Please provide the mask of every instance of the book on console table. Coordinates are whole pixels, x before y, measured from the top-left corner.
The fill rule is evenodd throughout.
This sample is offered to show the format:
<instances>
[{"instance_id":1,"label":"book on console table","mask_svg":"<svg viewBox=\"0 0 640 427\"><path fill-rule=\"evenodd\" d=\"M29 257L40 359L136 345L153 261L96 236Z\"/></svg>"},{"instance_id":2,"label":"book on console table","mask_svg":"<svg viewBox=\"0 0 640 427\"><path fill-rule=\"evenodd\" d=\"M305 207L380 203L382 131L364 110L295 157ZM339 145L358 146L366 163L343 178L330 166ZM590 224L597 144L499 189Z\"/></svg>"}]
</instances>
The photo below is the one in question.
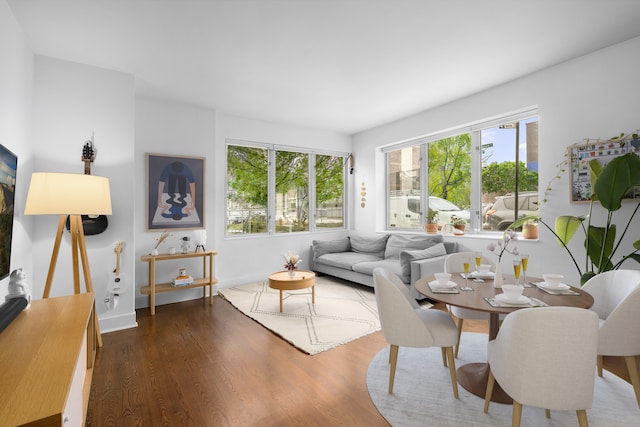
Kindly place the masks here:
<instances>
[{"instance_id":1,"label":"book on console table","mask_svg":"<svg viewBox=\"0 0 640 427\"><path fill-rule=\"evenodd\" d=\"M173 287L185 286L193 284L194 280L191 276L180 276L173 280L172 285Z\"/></svg>"}]
</instances>

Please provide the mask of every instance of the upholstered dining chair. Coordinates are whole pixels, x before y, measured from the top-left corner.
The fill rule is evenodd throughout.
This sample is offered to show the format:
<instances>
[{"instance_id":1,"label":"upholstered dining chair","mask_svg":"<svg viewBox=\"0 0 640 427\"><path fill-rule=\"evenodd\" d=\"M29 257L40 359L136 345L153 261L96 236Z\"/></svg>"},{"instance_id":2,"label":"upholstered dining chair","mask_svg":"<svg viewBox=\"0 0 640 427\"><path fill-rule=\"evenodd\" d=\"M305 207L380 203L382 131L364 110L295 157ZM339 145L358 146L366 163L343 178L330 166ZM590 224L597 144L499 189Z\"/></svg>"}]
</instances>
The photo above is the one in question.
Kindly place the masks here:
<instances>
[{"instance_id":1,"label":"upholstered dining chair","mask_svg":"<svg viewBox=\"0 0 640 427\"><path fill-rule=\"evenodd\" d=\"M457 359L460 346L460 342L463 325L464 320L482 320L489 321L489 313L448 305L447 307L450 313L457 318L458 341L455 347L454 355ZM475 252L455 252L450 254L445 258L444 265L444 272L449 273L459 273L464 272L464 262L468 260L471 264L471 271L475 270ZM495 271L495 263L483 255L481 263L491 265L491 271ZM500 319L505 318L501 314Z\"/></svg>"},{"instance_id":2,"label":"upholstered dining chair","mask_svg":"<svg viewBox=\"0 0 640 427\"><path fill-rule=\"evenodd\" d=\"M547 417L551 416L550 410L576 410L580 426L588 426L586 410L591 407L593 401L598 339L598 316L591 310L572 307L537 307L517 310L506 316L495 340L488 342L487 357L490 369L485 398L484 412L487 414L495 380L513 400L512 426L519 427L523 405L545 408Z\"/></svg>"},{"instance_id":3,"label":"upholstered dining chair","mask_svg":"<svg viewBox=\"0 0 640 427\"><path fill-rule=\"evenodd\" d=\"M389 358L390 370L388 393L392 393L399 349L400 346L407 347L441 347L444 365L449 367L454 397L458 399L458 392L453 347L456 342L457 332L455 324L449 314L441 310L421 308L411 296L408 289L400 280L397 275L385 269L376 268L373 275L376 301L383 335L390 345L390 354Z\"/></svg>"},{"instance_id":4,"label":"upholstered dining chair","mask_svg":"<svg viewBox=\"0 0 640 427\"><path fill-rule=\"evenodd\" d=\"M582 289L592 295L594 299L594 305L590 308L597 313L600 319L597 367L598 376L602 376L603 356L624 356L638 404L640 408L640 381L636 360L636 356L640 355L640 271L619 269L601 273L593 277L583 285Z\"/></svg>"}]
</instances>

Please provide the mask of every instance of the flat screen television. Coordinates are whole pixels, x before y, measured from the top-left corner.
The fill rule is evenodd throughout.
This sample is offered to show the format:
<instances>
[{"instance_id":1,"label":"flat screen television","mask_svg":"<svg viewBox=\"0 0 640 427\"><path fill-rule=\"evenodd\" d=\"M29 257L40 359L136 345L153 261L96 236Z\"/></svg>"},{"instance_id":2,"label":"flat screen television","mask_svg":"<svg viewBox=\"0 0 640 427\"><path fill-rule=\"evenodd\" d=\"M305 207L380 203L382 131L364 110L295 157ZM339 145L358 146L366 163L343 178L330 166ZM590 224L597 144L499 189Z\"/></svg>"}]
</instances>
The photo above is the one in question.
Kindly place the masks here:
<instances>
[{"instance_id":1,"label":"flat screen television","mask_svg":"<svg viewBox=\"0 0 640 427\"><path fill-rule=\"evenodd\" d=\"M3 279L10 274L10 268L12 241L12 234L14 218L14 208L16 177L17 163L17 156L5 147L0 144L0 187L2 191L0 191L0 279Z\"/></svg>"}]
</instances>

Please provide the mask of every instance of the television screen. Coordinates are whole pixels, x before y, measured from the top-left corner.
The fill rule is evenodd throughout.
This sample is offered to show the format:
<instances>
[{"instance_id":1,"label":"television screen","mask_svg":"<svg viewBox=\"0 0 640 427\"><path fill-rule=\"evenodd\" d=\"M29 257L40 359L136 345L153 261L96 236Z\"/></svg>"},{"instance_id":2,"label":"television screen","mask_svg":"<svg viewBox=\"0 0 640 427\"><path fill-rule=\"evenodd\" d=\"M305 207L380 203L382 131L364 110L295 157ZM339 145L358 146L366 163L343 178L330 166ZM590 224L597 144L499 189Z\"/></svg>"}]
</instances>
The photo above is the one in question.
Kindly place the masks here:
<instances>
[{"instance_id":1,"label":"television screen","mask_svg":"<svg viewBox=\"0 0 640 427\"><path fill-rule=\"evenodd\" d=\"M12 234L14 214L15 187L16 181L17 156L5 147L0 144L0 184L2 191L0 191L0 279L7 277L10 272L11 251L12 243Z\"/></svg>"}]
</instances>

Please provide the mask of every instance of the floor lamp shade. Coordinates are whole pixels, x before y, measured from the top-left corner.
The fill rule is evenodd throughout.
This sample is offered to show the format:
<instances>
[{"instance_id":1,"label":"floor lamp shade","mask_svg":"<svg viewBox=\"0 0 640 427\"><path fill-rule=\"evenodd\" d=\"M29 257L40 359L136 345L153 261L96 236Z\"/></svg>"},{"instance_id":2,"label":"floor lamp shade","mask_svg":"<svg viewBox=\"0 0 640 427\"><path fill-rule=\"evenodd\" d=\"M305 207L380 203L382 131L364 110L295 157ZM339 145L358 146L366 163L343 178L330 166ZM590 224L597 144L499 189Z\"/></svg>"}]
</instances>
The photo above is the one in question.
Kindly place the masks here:
<instances>
[{"instance_id":1,"label":"floor lamp shade","mask_svg":"<svg viewBox=\"0 0 640 427\"><path fill-rule=\"evenodd\" d=\"M25 215L45 215L49 214L68 215L111 215L112 211L109 182L108 178L92 175L78 174L37 172L32 175L25 208Z\"/></svg>"}]
</instances>

